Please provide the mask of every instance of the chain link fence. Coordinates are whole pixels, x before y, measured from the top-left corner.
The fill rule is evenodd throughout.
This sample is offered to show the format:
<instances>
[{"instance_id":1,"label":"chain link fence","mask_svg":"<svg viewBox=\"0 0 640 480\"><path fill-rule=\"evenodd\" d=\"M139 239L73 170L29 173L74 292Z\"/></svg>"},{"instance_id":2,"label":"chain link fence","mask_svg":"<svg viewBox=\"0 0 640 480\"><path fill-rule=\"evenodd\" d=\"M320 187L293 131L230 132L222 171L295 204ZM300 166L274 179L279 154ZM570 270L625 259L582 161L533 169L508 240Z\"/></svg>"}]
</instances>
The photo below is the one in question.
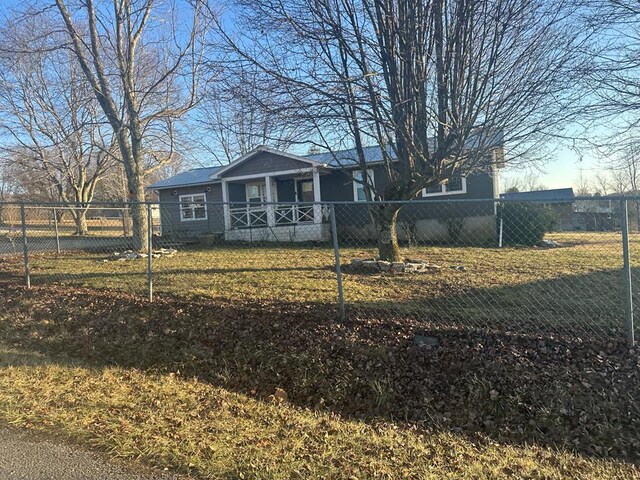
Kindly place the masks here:
<instances>
[{"instance_id":1,"label":"chain link fence","mask_svg":"<svg viewBox=\"0 0 640 480\"><path fill-rule=\"evenodd\" d=\"M588 198L551 204L500 200L434 200L399 203L344 202L336 203L150 203L146 206L148 224L135 227L128 204L94 204L80 207L58 204L12 203L0 204L0 280L38 285L51 283L127 292L153 298L160 295L213 299L217 302L260 306L288 304L306 308L320 308L339 319L395 323L411 318L428 328L480 329L540 336L566 336L605 341L624 338L633 343L633 318L639 313L633 302L640 287L640 198ZM396 237L397 247L389 240Z\"/></svg>"}]
</instances>

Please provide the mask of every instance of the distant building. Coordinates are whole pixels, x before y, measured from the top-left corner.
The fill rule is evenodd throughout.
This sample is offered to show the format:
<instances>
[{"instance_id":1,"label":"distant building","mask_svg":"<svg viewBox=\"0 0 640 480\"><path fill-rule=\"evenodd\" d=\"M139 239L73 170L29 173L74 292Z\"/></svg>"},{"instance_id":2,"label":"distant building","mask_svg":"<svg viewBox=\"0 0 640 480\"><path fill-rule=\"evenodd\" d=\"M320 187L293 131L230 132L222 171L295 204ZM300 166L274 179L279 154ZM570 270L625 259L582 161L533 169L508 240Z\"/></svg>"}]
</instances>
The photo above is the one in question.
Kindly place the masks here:
<instances>
[{"instance_id":1,"label":"distant building","mask_svg":"<svg viewBox=\"0 0 640 480\"><path fill-rule=\"evenodd\" d=\"M574 210L575 196L572 188L562 188L560 189L541 190L524 192L512 192L501 194L500 198L511 200L532 201L549 207L558 215L558 230L565 231L570 231L575 230L574 223Z\"/></svg>"},{"instance_id":2,"label":"distant building","mask_svg":"<svg viewBox=\"0 0 640 480\"><path fill-rule=\"evenodd\" d=\"M609 231L614 230L618 227L617 216L609 201L605 200L598 201L597 197L593 197L593 200L576 200L572 187L556 189L521 192L513 192L501 194L500 198L511 200L533 201L549 207L555 211L558 217L558 230L563 231Z\"/></svg>"}]
</instances>

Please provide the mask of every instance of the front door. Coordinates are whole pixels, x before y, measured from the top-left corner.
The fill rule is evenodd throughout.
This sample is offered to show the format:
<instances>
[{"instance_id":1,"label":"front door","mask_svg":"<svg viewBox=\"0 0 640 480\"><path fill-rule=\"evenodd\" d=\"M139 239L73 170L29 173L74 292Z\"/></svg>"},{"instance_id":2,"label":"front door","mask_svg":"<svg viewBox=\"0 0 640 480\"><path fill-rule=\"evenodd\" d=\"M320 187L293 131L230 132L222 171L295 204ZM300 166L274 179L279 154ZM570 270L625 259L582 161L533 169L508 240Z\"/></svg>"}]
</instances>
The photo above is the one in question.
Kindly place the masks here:
<instances>
[{"instance_id":1,"label":"front door","mask_svg":"<svg viewBox=\"0 0 640 480\"><path fill-rule=\"evenodd\" d=\"M246 192L247 202L251 204L255 203L260 204L266 202L266 188L264 183L250 183L246 185Z\"/></svg>"}]
</instances>

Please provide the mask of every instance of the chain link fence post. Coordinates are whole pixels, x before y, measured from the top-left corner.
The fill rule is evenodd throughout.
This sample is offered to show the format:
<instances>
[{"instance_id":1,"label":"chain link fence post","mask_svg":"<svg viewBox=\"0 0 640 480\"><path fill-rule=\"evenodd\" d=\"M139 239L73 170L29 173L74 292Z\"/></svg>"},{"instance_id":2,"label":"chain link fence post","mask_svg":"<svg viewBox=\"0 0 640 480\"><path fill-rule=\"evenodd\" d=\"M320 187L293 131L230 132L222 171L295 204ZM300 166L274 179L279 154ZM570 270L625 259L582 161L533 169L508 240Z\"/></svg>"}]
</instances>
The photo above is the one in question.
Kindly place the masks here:
<instances>
[{"instance_id":1,"label":"chain link fence post","mask_svg":"<svg viewBox=\"0 0 640 480\"><path fill-rule=\"evenodd\" d=\"M24 203L20 204L21 221L23 248L24 270L25 280L27 288L30 288L31 284L30 278L29 263L29 257L27 237L27 233L26 216Z\"/></svg>"},{"instance_id":2,"label":"chain link fence post","mask_svg":"<svg viewBox=\"0 0 640 480\"><path fill-rule=\"evenodd\" d=\"M629 240L628 213L627 200L623 198L620 202L620 208L623 250L623 279L625 294L625 324L627 335L627 339L630 346L633 346L635 342L634 335L633 301L632 288L632 277L630 263Z\"/></svg>"},{"instance_id":3,"label":"chain link fence post","mask_svg":"<svg viewBox=\"0 0 640 480\"><path fill-rule=\"evenodd\" d=\"M345 313L344 296L342 280L340 252L338 239L337 226L335 211L335 204L330 204L330 218L335 260L335 266L337 283L339 310L339 317L341 321L345 321Z\"/></svg>"},{"instance_id":4,"label":"chain link fence post","mask_svg":"<svg viewBox=\"0 0 640 480\"><path fill-rule=\"evenodd\" d=\"M54 228L55 234L56 248L57 254L60 254L61 252L59 233L58 219L57 216L57 210L54 206L53 211Z\"/></svg>"},{"instance_id":5,"label":"chain link fence post","mask_svg":"<svg viewBox=\"0 0 640 480\"><path fill-rule=\"evenodd\" d=\"M149 302L153 302L153 273L152 269L153 247L153 230L152 207L151 203L147 203L147 225L148 229L147 244L147 266L148 298Z\"/></svg>"}]
</instances>

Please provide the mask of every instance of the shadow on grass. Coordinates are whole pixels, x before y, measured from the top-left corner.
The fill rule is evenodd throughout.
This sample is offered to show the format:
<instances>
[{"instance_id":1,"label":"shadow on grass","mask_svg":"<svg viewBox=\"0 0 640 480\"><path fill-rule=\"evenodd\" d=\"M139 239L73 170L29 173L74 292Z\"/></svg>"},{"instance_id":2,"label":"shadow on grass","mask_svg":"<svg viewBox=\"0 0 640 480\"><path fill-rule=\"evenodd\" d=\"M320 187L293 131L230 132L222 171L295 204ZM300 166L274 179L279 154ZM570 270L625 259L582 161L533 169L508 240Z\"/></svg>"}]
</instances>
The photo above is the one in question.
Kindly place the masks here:
<instances>
[{"instance_id":1,"label":"shadow on grass","mask_svg":"<svg viewBox=\"0 0 640 480\"><path fill-rule=\"evenodd\" d=\"M594 310L601 299L591 298L584 285L604 285L617 277L610 271L586 276L570 277L514 287L455 293L443 299L414 299L404 304L405 314L390 316L380 314L389 310L387 303L354 305L350 322L336 322L335 305L304 303L192 300L164 297L151 305L131 295L53 286L36 287L30 291L13 285L0 284L0 342L60 359L79 360L98 367L114 365L160 372L176 372L231 390L266 399L278 387L284 389L294 405L328 410L367 421L385 420L469 435L477 441L487 438L503 442L551 445L593 455L637 460L640 425L638 351L629 352L622 342L603 335L602 342L548 335L536 323L533 309L519 312L517 306L525 294L533 298L541 292L557 292L558 298L573 292L570 303L558 304L539 302L545 316L552 311L574 322L593 311L601 325L616 334L613 322L622 322L617 313ZM497 326L525 334L494 333L485 329L471 329L454 323L457 315L477 312L480 293L493 299L495 312L506 310ZM411 340L418 331L437 337L440 343L436 348L414 347ZM560 310L580 304L582 297L583 309L574 313ZM488 320L477 319L474 327L490 327ZM466 303L470 310L455 310Z\"/></svg>"}]
</instances>

